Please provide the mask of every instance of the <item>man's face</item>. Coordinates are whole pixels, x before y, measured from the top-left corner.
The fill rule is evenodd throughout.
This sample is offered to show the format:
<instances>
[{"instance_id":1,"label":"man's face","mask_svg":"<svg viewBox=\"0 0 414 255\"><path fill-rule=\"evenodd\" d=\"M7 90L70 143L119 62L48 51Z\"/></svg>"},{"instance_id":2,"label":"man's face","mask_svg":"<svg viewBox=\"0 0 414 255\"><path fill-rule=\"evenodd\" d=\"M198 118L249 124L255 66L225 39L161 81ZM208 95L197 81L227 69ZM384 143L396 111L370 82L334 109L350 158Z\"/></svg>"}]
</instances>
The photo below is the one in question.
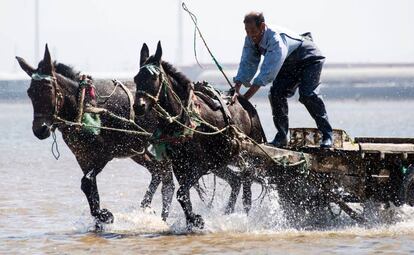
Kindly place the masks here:
<instances>
[{"instance_id":1,"label":"man's face","mask_svg":"<svg viewBox=\"0 0 414 255\"><path fill-rule=\"evenodd\" d=\"M253 22L247 22L249 23L245 23L245 30L247 35L255 44L259 44L262 38L265 27L265 24L263 23L262 22L260 26L255 26L257 25Z\"/></svg>"}]
</instances>

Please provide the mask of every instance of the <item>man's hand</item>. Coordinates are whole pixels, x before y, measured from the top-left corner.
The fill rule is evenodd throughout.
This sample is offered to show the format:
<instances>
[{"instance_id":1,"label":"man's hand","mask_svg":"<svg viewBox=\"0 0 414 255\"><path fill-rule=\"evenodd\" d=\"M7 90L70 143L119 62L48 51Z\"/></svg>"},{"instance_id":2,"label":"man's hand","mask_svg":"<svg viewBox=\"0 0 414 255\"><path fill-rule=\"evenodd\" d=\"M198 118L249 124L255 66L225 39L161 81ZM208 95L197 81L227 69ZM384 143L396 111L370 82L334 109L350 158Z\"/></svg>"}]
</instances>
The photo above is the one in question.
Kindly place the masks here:
<instances>
[{"instance_id":1,"label":"man's hand","mask_svg":"<svg viewBox=\"0 0 414 255\"><path fill-rule=\"evenodd\" d=\"M237 98L237 97L241 96L240 93L240 89L242 84L238 82L236 82L234 88L235 90L234 95L233 95L231 100L231 104L233 104Z\"/></svg>"}]
</instances>

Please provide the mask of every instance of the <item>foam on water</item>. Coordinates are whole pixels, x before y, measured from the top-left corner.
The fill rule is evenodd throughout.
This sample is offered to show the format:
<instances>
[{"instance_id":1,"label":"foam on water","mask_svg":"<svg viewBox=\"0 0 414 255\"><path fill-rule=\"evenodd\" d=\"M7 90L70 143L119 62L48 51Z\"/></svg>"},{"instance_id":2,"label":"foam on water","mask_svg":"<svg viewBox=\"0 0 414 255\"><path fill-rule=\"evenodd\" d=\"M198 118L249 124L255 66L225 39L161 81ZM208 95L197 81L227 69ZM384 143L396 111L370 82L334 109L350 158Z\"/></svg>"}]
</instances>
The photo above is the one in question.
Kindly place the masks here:
<instances>
[{"instance_id":1,"label":"foam on water","mask_svg":"<svg viewBox=\"0 0 414 255\"><path fill-rule=\"evenodd\" d=\"M366 203L364 214L367 220L367 224L359 225L343 212L335 219L326 211L319 219L318 225L310 228L306 225L298 228L292 228L289 224L284 211L278 201L277 191L270 191L261 204L258 200L254 204L248 216L240 208L234 213L225 215L222 210L224 204L208 208L202 202L194 203L194 210L201 215L205 221L205 229L192 232L200 234L217 234L221 233L232 234L262 234L288 237L301 236L312 236L313 238L327 236L362 236L366 237L403 235L414 233L414 208L406 205L399 207L391 206L385 209L372 202ZM176 205L173 209L172 215L166 222L162 221L159 215L154 210L128 207L124 210L114 212L115 222L104 226L103 232L120 234L129 236L140 235L155 235L188 234L185 219L180 207ZM95 227L93 219L89 216L89 212L85 211L80 219L75 223L74 231L79 233L93 231ZM362 212L362 207L358 203L351 206L356 210ZM223 199L219 196L218 200Z\"/></svg>"},{"instance_id":2,"label":"foam on water","mask_svg":"<svg viewBox=\"0 0 414 255\"><path fill-rule=\"evenodd\" d=\"M149 234L154 233L161 234L170 232L170 228L167 223L162 220L159 216L152 212L140 209L136 209L130 212L126 213L119 212L115 214L116 219L114 223L109 225L105 229L105 231L112 232L119 232L124 233L132 231L137 234Z\"/></svg>"}]
</instances>

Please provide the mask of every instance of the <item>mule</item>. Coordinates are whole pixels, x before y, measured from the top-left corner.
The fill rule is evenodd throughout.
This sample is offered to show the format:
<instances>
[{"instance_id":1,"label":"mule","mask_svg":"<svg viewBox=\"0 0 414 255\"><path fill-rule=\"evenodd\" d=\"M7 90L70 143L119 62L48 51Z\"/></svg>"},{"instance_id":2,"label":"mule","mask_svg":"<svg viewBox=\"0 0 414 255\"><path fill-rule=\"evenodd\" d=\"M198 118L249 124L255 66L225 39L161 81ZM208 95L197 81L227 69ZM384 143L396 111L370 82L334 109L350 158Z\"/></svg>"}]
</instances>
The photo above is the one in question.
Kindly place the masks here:
<instances>
[{"instance_id":1,"label":"mule","mask_svg":"<svg viewBox=\"0 0 414 255\"><path fill-rule=\"evenodd\" d=\"M177 198L185 214L188 229L204 227L204 221L201 216L193 212L189 189L195 185L201 177L209 172L219 175L225 175L226 165L236 160L239 152L234 144L234 130L244 133L259 143L265 141L264 134L259 117L254 107L246 100L240 98L228 107L231 117L231 121L219 110L214 110L201 98L194 93L192 82L183 74L179 72L170 64L161 60L162 54L162 49L160 41L157 46L156 53L150 57L148 48L145 43L141 50L140 63L141 67L134 79L137 88L134 109L136 113L142 116L154 110L159 113L157 131L166 137L174 137L178 139L168 144L166 152L171 161L174 173L180 186L177 192ZM184 135L186 131L192 133L189 137ZM245 188L251 188L247 184ZM152 143L157 144L156 140Z\"/></svg>"},{"instance_id":2,"label":"mule","mask_svg":"<svg viewBox=\"0 0 414 255\"><path fill-rule=\"evenodd\" d=\"M105 130L101 130L99 135L94 135L76 127L57 123L56 117L70 121L75 121L79 107L77 97L79 88L78 81L78 74L71 68L62 64L53 63L47 45L46 46L43 60L39 63L37 68L32 67L22 58L16 57L21 67L32 79L27 93L32 102L34 114L32 126L32 131L37 138L42 140L48 138L56 127L62 134L63 139L75 156L84 175L81 180L81 188L85 195L89 204L91 215L96 219L97 223L112 223L114 219L113 214L107 209L101 209L96 177L101 172L108 162L115 158L129 157L137 163L147 168L151 175L151 181L147 191L141 203L141 207L149 206L158 186L162 181L162 211L161 216L163 220L167 219L175 187L174 188L173 176L170 165L152 160L148 153L141 153L147 144L147 137L139 136L132 134ZM126 118L130 116L129 98L126 92L119 87L116 88L112 81L95 81L96 90L98 95L112 95L101 102L98 101L98 107L103 108L119 116ZM133 125L103 115L101 116L102 126L128 130L135 129ZM151 133L157 124L154 114L148 114L143 118L138 116L134 121ZM126 86L134 94L135 88L133 82L126 82Z\"/></svg>"}]
</instances>

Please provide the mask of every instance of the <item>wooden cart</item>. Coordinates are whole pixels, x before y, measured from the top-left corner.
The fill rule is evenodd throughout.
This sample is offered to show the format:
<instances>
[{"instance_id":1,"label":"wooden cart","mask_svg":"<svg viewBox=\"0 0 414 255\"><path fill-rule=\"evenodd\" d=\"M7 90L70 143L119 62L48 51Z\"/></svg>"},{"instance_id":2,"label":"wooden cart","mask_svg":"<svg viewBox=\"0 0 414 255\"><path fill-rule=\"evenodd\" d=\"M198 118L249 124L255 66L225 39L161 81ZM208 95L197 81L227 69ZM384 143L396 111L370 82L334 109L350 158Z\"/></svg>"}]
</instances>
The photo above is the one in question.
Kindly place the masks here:
<instances>
[{"instance_id":1,"label":"wooden cart","mask_svg":"<svg viewBox=\"0 0 414 255\"><path fill-rule=\"evenodd\" d=\"M321 136L318 130L313 128L292 128L290 132L290 142L286 149L281 149L265 145L257 146L248 142L242 142L239 146L248 152L258 169L254 174L257 178L266 179L266 183L277 186L281 202L288 210L295 221L304 214L310 214L323 208L329 208L330 204L335 203L343 210L354 219L363 222L364 218L349 206L349 203L364 203L368 201L378 202L387 205L391 203L399 206L405 203L414 206L414 138L387 138L359 137L352 139L344 130L334 129L334 146L328 150L319 147Z\"/></svg>"}]
</instances>

